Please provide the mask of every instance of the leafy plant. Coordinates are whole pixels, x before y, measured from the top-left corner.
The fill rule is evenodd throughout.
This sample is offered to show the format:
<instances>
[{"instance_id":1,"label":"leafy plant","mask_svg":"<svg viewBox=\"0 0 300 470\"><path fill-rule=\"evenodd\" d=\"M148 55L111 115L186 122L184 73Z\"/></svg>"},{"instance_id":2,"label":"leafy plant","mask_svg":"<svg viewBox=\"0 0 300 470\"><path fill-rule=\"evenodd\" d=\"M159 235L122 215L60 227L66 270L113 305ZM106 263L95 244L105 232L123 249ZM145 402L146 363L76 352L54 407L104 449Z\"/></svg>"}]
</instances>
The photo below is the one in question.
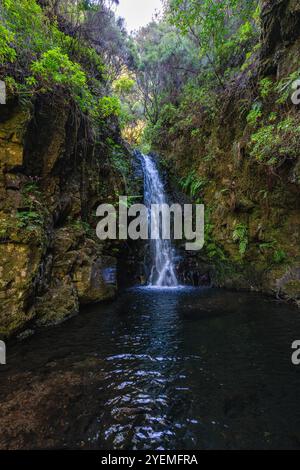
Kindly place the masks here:
<instances>
[{"instance_id":1,"label":"leafy plant","mask_svg":"<svg viewBox=\"0 0 300 470\"><path fill-rule=\"evenodd\" d=\"M252 37L254 33L254 29L253 24L249 21L247 21L241 25L238 31L237 36L239 37L239 41L242 43L248 41Z\"/></svg>"},{"instance_id":2,"label":"leafy plant","mask_svg":"<svg viewBox=\"0 0 300 470\"><path fill-rule=\"evenodd\" d=\"M129 160L125 158L124 152L121 151L117 149L115 149L112 155L111 160L112 165L115 170L120 173L125 179L128 175L130 170Z\"/></svg>"},{"instance_id":3,"label":"leafy plant","mask_svg":"<svg viewBox=\"0 0 300 470\"><path fill-rule=\"evenodd\" d=\"M10 76L4 77L10 92L18 96L21 102L27 105L35 94L49 92L56 88L61 89L77 103L80 110L95 119L114 113L116 108L116 98L112 107L104 101L99 103L99 99L103 93L103 81L106 70L104 61L90 41L74 21L81 23L88 20L90 12L99 13L100 5L93 2L87 8L88 2L57 2L56 8L63 17L67 17L70 22L70 36L59 29L58 24L49 12L48 7L42 8L36 0L2 0L1 9L0 42L0 62L16 62L18 67L11 67ZM61 10L63 4L66 8Z\"/></svg>"},{"instance_id":4,"label":"leafy plant","mask_svg":"<svg viewBox=\"0 0 300 470\"><path fill-rule=\"evenodd\" d=\"M270 252L271 249L271 257L272 261L276 264L281 264L286 261L287 256L284 250L280 249L281 248L276 248L277 244L277 240L272 240L274 241L260 243L259 247L262 251L266 250Z\"/></svg>"},{"instance_id":5,"label":"leafy plant","mask_svg":"<svg viewBox=\"0 0 300 470\"><path fill-rule=\"evenodd\" d=\"M250 155L256 159L260 163L269 166L273 166L275 167L282 164L287 158L290 159L297 158L299 145L300 133L300 125L294 116L290 116L276 124L271 124L260 128L251 136L251 144Z\"/></svg>"},{"instance_id":6,"label":"leafy plant","mask_svg":"<svg viewBox=\"0 0 300 470\"><path fill-rule=\"evenodd\" d=\"M133 89L135 85L135 81L127 75L123 75L113 83L113 88L115 92L121 95L127 94L133 91Z\"/></svg>"},{"instance_id":7,"label":"leafy plant","mask_svg":"<svg viewBox=\"0 0 300 470\"><path fill-rule=\"evenodd\" d=\"M55 85L61 85L70 89L73 93L75 98L85 94L85 99L90 98L90 95L87 84L87 78L85 73L79 64L70 60L67 54L63 53L60 47L55 47L42 54L41 58L38 60L33 62L31 66L31 70L35 76L42 80L44 86L51 88Z\"/></svg>"},{"instance_id":8,"label":"leafy plant","mask_svg":"<svg viewBox=\"0 0 300 470\"><path fill-rule=\"evenodd\" d=\"M276 264L280 264L284 262L286 260L287 256L284 250L280 249L279 249L275 251L273 255L273 260Z\"/></svg>"},{"instance_id":9,"label":"leafy plant","mask_svg":"<svg viewBox=\"0 0 300 470\"><path fill-rule=\"evenodd\" d=\"M282 78L277 84L275 88L275 90L279 96L279 97L276 102L278 104L282 104L286 103L286 101L290 99L292 94L292 86L295 81L300 78L300 69L297 69L286 77Z\"/></svg>"},{"instance_id":10,"label":"leafy plant","mask_svg":"<svg viewBox=\"0 0 300 470\"><path fill-rule=\"evenodd\" d=\"M210 220L210 210L206 208L205 215L205 243L204 247L207 254L209 258L214 258L220 260L224 260L227 258L226 257L222 249L215 241L213 235L213 229L214 227Z\"/></svg>"},{"instance_id":11,"label":"leafy plant","mask_svg":"<svg viewBox=\"0 0 300 470\"><path fill-rule=\"evenodd\" d=\"M247 2L235 0L218 0L218 2L211 0L196 1L188 2L184 0L170 0L169 14L174 24L180 29L183 34L191 34L198 43L200 58L205 57L209 64L219 84L224 86L223 76L220 74L218 66L224 56L228 58L228 55L233 54L237 44L243 43L253 37L256 25L253 15L256 8L256 2L249 0ZM230 10L231 15L227 15Z\"/></svg>"},{"instance_id":12,"label":"leafy plant","mask_svg":"<svg viewBox=\"0 0 300 470\"><path fill-rule=\"evenodd\" d=\"M16 53L15 49L11 46L13 42L15 35L1 24L0 25L0 63L4 63L5 61L12 62L16 59Z\"/></svg>"},{"instance_id":13,"label":"leafy plant","mask_svg":"<svg viewBox=\"0 0 300 470\"><path fill-rule=\"evenodd\" d=\"M244 256L247 249L249 243L248 234L248 229L246 225L242 223L238 223L240 224L237 224L233 232L233 233L232 237L234 242L238 242L239 244L239 252L242 257Z\"/></svg>"},{"instance_id":14,"label":"leafy plant","mask_svg":"<svg viewBox=\"0 0 300 470\"><path fill-rule=\"evenodd\" d=\"M113 96L104 96L103 98L99 99L97 107L97 114L98 114L100 118L105 119L112 116L119 116L121 112L121 108L120 101L117 97Z\"/></svg>"},{"instance_id":15,"label":"leafy plant","mask_svg":"<svg viewBox=\"0 0 300 470\"><path fill-rule=\"evenodd\" d=\"M263 98L267 98L274 90L274 84L272 80L268 78L264 78L260 80L259 84L259 88L260 96Z\"/></svg>"},{"instance_id":16,"label":"leafy plant","mask_svg":"<svg viewBox=\"0 0 300 470\"><path fill-rule=\"evenodd\" d=\"M260 118L262 117L262 103L258 102L253 105L251 110L248 114L246 120L247 118L247 122L252 126L255 126Z\"/></svg>"},{"instance_id":17,"label":"leafy plant","mask_svg":"<svg viewBox=\"0 0 300 470\"><path fill-rule=\"evenodd\" d=\"M268 120L269 122L273 122L277 121L278 116L276 112L271 112L269 115Z\"/></svg>"},{"instance_id":18,"label":"leafy plant","mask_svg":"<svg viewBox=\"0 0 300 470\"><path fill-rule=\"evenodd\" d=\"M95 230L90 223L79 218L75 220L70 217L68 219L69 223L73 230L77 231L81 233L84 232L89 238L93 238L93 237L95 234Z\"/></svg>"},{"instance_id":19,"label":"leafy plant","mask_svg":"<svg viewBox=\"0 0 300 470\"><path fill-rule=\"evenodd\" d=\"M36 181L32 180L24 185L22 188L22 191L23 201L30 211L35 212L36 209L38 213L41 208L42 208L41 197L42 194Z\"/></svg>"},{"instance_id":20,"label":"leafy plant","mask_svg":"<svg viewBox=\"0 0 300 470\"><path fill-rule=\"evenodd\" d=\"M42 216L39 212L31 210L27 211L21 211L17 212L16 216L18 220L18 222L17 226L20 228L25 228L28 230L35 229L42 226L43 222L43 220Z\"/></svg>"},{"instance_id":21,"label":"leafy plant","mask_svg":"<svg viewBox=\"0 0 300 470\"><path fill-rule=\"evenodd\" d=\"M273 248L275 243L275 241L271 241L269 242L263 242L259 244L259 248L262 250L269 250Z\"/></svg>"},{"instance_id":22,"label":"leafy plant","mask_svg":"<svg viewBox=\"0 0 300 470\"><path fill-rule=\"evenodd\" d=\"M186 177L184 177L180 180L180 184L182 188L183 189L193 198L199 194L204 188L207 183L206 179L201 179L197 174L196 170L192 170ZM199 196L198 199L196 200L199 200Z\"/></svg>"}]
</instances>

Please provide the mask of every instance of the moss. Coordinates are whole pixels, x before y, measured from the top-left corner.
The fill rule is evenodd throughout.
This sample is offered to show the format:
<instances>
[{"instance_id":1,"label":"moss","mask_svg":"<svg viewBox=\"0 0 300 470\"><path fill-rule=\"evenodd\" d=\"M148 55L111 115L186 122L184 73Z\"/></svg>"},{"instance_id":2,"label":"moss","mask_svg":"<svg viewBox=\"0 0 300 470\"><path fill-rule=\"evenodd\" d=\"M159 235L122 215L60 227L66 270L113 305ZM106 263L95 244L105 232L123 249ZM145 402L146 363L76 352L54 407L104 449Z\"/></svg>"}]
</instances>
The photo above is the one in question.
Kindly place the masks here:
<instances>
[{"instance_id":1,"label":"moss","mask_svg":"<svg viewBox=\"0 0 300 470\"><path fill-rule=\"evenodd\" d=\"M251 137L251 141L249 145L250 149L250 155L259 163L273 167L282 165L286 159L296 159L298 156L298 151L300 136L300 123L294 116L289 116L275 124L271 124L260 127Z\"/></svg>"},{"instance_id":2,"label":"moss","mask_svg":"<svg viewBox=\"0 0 300 470\"><path fill-rule=\"evenodd\" d=\"M6 334L15 332L33 318L34 314L28 310L27 306L33 283L37 275L42 253L42 251L35 248L33 249L24 244L5 243L0 245L0 256L1 260L0 277L1 308L0 313L0 331Z\"/></svg>"},{"instance_id":3,"label":"moss","mask_svg":"<svg viewBox=\"0 0 300 470\"><path fill-rule=\"evenodd\" d=\"M45 326L62 323L72 316L78 313L79 307L78 297L71 280L66 277L63 283L55 288L50 290L45 296L40 299L38 299L34 308L37 326Z\"/></svg>"},{"instance_id":4,"label":"moss","mask_svg":"<svg viewBox=\"0 0 300 470\"><path fill-rule=\"evenodd\" d=\"M284 294L290 298L291 299L300 299L300 280L292 280L288 282L287 282L284 287L283 290Z\"/></svg>"},{"instance_id":5,"label":"moss","mask_svg":"<svg viewBox=\"0 0 300 470\"><path fill-rule=\"evenodd\" d=\"M5 110L8 114L8 119L1 123L0 136L0 168L12 169L21 166L23 163L23 140L26 127L30 118L30 115L28 111L15 110L13 101L5 105L1 105L4 109L5 107L3 115L5 116ZM8 109L12 109L12 112Z\"/></svg>"}]
</instances>

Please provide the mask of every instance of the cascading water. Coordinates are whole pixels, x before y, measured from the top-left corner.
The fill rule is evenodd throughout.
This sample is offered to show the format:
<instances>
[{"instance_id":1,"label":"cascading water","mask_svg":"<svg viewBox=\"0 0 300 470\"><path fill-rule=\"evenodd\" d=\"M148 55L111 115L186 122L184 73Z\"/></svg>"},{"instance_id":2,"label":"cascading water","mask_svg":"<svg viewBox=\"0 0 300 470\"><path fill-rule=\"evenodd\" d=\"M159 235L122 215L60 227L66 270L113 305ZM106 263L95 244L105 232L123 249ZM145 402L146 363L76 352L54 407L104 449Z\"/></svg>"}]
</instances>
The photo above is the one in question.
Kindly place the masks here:
<instances>
[{"instance_id":1,"label":"cascading water","mask_svg":"<svg viewBox=\"0 0 300 470\"><path fill-rule=\"evenodd\" d=\"M174 287L178 286L178 281L176 275L174 255L170 240L165 240L161 238L159 227L159 220L154 219L154 225L160 235L158 239L150 239L151 267L151 273L149 279L149 286L166 287ZM144 172L144 196L145 204L148 208L150 213L151 204L166 204L167 202L163 184L160 177L157 167L153 159L146 155L142 155L143 168Z\"/></svg>"}]
</instances>

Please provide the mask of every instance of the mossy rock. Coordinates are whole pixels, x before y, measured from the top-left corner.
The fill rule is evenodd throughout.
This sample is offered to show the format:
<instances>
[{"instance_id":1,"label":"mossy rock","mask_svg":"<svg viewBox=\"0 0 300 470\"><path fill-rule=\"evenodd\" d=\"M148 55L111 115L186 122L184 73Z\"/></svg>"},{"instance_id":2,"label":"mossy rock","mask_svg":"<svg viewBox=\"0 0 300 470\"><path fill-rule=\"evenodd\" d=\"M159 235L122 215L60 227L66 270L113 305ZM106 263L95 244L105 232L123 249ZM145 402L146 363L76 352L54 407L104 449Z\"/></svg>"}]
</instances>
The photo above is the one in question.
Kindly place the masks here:
<instances>
[{"instance_id":1,"label":"mossy rock","mask_svg":"<svg viewBox=\"0 0 300 470\"><path fill-rule=\"evenodd\" d=\"M32 248L24 244L6 243L0 245L0 256L1 260L0 275L0 296L1 300L0 319L0 332L6 335L10 335L25 325L33 316L32 312L29 312L27 307L28 301L31 294L34 282L38 275L38 271L40 264L42 253L41 249Z\"/></svg>"},{"instance_id":2,"label":"mossy rock","mask_svg":"<svg viewBox=\"0 0 300 470\"><path fill-rule=\"evenodd\" d=\"M293 299L300 299L300 280L292 280L288 282L287 282L282 290L283 290L283 292L288 298Z\"/></svg>"},{"instance_id":3,"label":"mossy rock","mask_svg":"<svg viewBox=\"0 0 300 470\"><path fill-rule=\"evenodd\" d=\"M70 278L67 277L61 285L50 288L46 295L41 298L39 298L34 309L35 310L36 322L37 326L46 326L59 324L78 313L79 309L79 304L76 290Z\"/></svg>"},{"instance_id":4,"label":"mossy rock","mask_svg":"<svg viewBox=\"0 0 300 470\"><path fill-rule=\"evenodd\" d=\"M116 293L116 283L108 283L105 278L105 270L116 270L116 260L111 257L104 257L98 258L90 257L85 253L81 253L77 260L77 264L74 270L73 279L77 290L80 303L85 304L97 302L113 298Z\"/></svg>"},{"instance_id":5,"label":"mossy rock","mask_svg":"<svg viewBox=\"0 0 300 470\"><path fill-rule=\"evenodd\" d=\"M12 169L21 166L23 163L23 158L24 154L23 149L23 138L30 116L28 112L18 111L13 109L9 118L5 123L1 122L0 139L0 167L6 167L6 169Z\"/></svg>"}]
</instances>

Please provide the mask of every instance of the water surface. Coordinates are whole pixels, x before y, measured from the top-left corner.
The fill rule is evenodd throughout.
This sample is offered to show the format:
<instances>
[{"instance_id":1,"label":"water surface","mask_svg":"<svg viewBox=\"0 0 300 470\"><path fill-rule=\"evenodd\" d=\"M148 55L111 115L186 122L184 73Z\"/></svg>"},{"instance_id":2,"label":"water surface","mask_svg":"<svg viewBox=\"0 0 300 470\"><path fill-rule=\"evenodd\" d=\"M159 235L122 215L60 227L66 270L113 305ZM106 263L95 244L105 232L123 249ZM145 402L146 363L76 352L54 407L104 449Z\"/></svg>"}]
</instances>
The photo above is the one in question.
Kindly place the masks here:
<instances>
[{"instance_id":1,"label":"water surface","mask_svg":"<svg viewBox=\"0 0 300 470\"><path fill-rule=\"evenodd\" d=\"M9 448L179 449L239 449L300 448L300 368L291 364L291 343L300 337L300 315L298 309L254 294L238 293L212 289L160 289L138 288L124 292L114 303L94 306L63 325L44 331L21 342L8 344L8 365L1 367L0 448Z\"/></svg>"}]
</instances>

